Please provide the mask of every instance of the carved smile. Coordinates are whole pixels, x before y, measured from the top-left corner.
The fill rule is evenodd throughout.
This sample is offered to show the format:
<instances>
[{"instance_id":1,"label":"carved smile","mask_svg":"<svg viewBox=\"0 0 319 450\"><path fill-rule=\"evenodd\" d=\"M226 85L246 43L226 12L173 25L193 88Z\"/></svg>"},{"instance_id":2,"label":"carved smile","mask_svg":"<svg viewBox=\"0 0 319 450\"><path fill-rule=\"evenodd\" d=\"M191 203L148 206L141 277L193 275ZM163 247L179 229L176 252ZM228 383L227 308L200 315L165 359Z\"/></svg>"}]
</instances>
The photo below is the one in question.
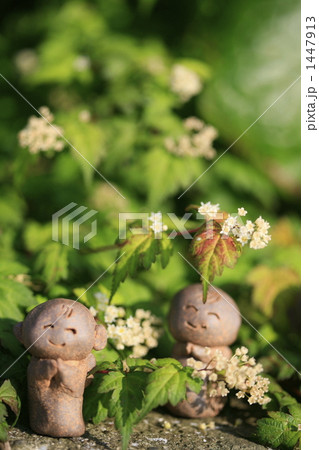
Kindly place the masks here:
<instances>
[{"instance_id":1,"label":"carved smile","mask_svg":"<svg viewBox=\"0 0 319 450\"><path fill-rule=\"evenodd\" d=\"M66 344L65 343L61 344L57 344L53 342L49 339L48 341L53 345L59 347L64 347Z\"/></svg>"}]
</instances>

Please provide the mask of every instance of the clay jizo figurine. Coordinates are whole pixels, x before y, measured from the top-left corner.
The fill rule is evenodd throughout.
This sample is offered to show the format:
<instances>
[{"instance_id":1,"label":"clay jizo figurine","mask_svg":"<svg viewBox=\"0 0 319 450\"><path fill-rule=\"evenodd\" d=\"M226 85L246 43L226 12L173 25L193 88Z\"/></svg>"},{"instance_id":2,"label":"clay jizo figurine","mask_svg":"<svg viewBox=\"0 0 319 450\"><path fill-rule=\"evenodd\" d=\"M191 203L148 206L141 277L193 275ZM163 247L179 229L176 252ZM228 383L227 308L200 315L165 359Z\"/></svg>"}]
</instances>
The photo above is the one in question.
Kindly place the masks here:
<instances>
[{"instance_id":1,"label":"clay jizo figurine","mask_svg":"<svg viewBox=\"0 0 319 450\"><path fill-rule=\"evenodd\" d=\"M37 433L56 437L72 437L82 435L85 431L85 426L82 415L83 393L90 380L87 374L97 364L91 350L100 350L104 348L107 340L105 328L101 325L97 325L90 311L82 304L66 299L58 298L46 302L37 306L29 313L24 321L17 324L13 329L16 336L30 352L32 356L28 369L28 385L30 424L31 428Z\"/></svg>"},{"instance_id":2,"label":"clay jizo figurine","mask_svg":"<svg viewBox=\"0 0 319 450\"><path fill-rule=\"evenodd\" d=\"M193 284L177 293L173 300L169 316L169 323L170 331L177 341L174 347L172 356L185 365L188 357L209 364L217 350L221 351L227 358L231 357L232 353L229 347L236 339L241 323L241 317L235 301L226 293L218 288L209 287L206 304L202 302L203 293L201 284ZM168 405L169 409L176 415L187 417L215 417L224 406L226 399L222 397L209 397L206 390L207 381L204 381L203 387L199 395L189 390L187 394L187 399L174 406Z\"/></svg>"}]
</instances>

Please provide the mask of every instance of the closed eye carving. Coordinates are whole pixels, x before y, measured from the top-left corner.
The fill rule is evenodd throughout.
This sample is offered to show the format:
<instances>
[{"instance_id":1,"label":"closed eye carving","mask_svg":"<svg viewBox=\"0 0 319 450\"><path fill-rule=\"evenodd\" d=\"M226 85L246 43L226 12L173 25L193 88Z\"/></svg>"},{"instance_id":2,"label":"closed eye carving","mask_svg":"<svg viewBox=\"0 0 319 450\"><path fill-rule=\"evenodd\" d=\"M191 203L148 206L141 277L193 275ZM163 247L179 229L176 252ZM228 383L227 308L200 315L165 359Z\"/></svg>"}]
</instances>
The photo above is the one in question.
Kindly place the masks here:
<instances>
[{"instance_id":1,"label":"closed eye carving","mask_svg":"<svg viewBox=\"0 0 319 450\"><path fill-rule=\"evenodd\" d=\"M192 309L197 312L198 311L198 307L197 309L194 305L188 305L187 304L186 309Z\"/></svg>"},{"instance_id":2,"label":"closed eye carving","mask_svg":"<svg viewBox=\"0 0 319 450\"><path fill-rule=\"evenodd\" d=\"M208 315L215 315L218 319L219 320L220 320L220 316L218 314L213 312L209 312Z\"/></svg>"},{"instance_id":3,"label":"closed eye carving","mask_svg":"<svg viewBox=\"0 0 319 450\"><path fill-rule=\"evenodd\" d=\"M70 331L74 334L75 334L77 333L76 329L72 328L68 328L65 330Z\"/></svg>"},{"instance_id":4,"label":"closed eye carving","mask_svg":"<svg viewBox=\"0 0 319 450\"><path fill-rule=\"evenodd\" d=\"M42 327L45 329L50 328L48 327L54 328L54 325L53 324L49 324Z\"/></svg>"}]
</instances>

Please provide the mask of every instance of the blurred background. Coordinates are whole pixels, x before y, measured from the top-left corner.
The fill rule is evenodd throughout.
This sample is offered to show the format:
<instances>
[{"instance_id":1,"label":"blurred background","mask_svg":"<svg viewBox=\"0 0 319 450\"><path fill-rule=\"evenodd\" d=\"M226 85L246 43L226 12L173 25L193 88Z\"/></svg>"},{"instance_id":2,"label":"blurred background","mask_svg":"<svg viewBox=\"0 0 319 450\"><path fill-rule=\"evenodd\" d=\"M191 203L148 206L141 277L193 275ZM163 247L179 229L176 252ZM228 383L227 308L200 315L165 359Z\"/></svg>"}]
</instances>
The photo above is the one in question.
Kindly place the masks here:
<instances>
[{"instance_id":1,"label":"blurred background","mask_svg":"<svg viewBox=\"0 0 319 450\"><path fill-rule=\"evenodd\" d=\"M247 219L255 220L260 214L271 223L272 241L266 249L258 251L246 249L234 270L227 269L215 282L237 300L244 316L299 370L300 366L300 220L299 213L300 191L300 116L299 83L295 84L190 190L177 199L299 76L299 2L288 0L230 0L226 2L210 0L174 2L167 0L123 0L2 2L0 43L1 73L35 108L47 106L54 115L53 123L60 128L66 139L126 198L120 197L66 141L45 151L35 145L32 150L19 134L35 111L4 79L0 77L0 174L1 186L0 209L0 302L2 366L7 366L21 350L20 344L13 342L11 328L14 322L22 320L27 309L35 303L59 296L74 298L94 281L115 259L116 251L85 254L51 240L51 215L71 202L97 210L98 234L85 245L89 249L112 244L118 235L118 212L162 211L183 215L186 205L203 202L220 203L222 209L232 213L242 206L248 211ZM165 319L173 294L188 284L199 281L196 274L176 252L187 253L188 241L175 239L173 256L165 271L156 263L148 273L141 271L135 279L128 278L120 287L114 301L133 309L142 307ZM251 354L262 360L266 372L276 377L289 392L299 396L299 381L295 372L249 325L243 323L237 344L247 345ZM170 355L172 340L167 331L151 355L164 356ZM111 278L108 274L91 290L108 292ZM199 118L204 135L184 123L188 117ZM23 362L11 370L24 370Z\"/></svg>"}]
</instances>

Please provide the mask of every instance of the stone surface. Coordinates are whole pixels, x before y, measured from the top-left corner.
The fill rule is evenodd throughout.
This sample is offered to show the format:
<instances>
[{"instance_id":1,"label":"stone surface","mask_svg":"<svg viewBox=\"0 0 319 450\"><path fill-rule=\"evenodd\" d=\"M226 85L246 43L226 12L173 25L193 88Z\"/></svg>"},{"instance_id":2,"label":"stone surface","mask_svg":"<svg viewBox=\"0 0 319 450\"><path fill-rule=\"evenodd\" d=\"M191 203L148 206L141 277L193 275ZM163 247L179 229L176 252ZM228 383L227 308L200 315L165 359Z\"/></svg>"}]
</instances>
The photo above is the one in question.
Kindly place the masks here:
<instances>
[{"instance_id":1,"label":"stone surface","mask_svg":"<svg viewBox=\"0 0 319 450\"><path fill-rule=\"evenodd\" d=\"M212 419L186 419L173 417L163 410L150 413L143 421L136 426L130 441L129 449L150 450L177 450L184 449L191 450L218 449L229 450L241 450L245 449L256 450L263 450L267 448L249 440L249 437L254 429L253 425L256 419L249 417L249 410L231 410L231 420L224 416L214 418L216 428L211 430L208 426ZM115 429L110 419L98 425L88 424L86 432L82 437L72 438L52 438L34 434L28 429L14 429L9 432L12 450L60 450L91 449L100 450L105 449L120 450L120 435ZM168 430L164 428L164 421L168 421L172 427ZM201 429L204 422L207 426L206 430Z\"/></svg>"}]
</instances>

